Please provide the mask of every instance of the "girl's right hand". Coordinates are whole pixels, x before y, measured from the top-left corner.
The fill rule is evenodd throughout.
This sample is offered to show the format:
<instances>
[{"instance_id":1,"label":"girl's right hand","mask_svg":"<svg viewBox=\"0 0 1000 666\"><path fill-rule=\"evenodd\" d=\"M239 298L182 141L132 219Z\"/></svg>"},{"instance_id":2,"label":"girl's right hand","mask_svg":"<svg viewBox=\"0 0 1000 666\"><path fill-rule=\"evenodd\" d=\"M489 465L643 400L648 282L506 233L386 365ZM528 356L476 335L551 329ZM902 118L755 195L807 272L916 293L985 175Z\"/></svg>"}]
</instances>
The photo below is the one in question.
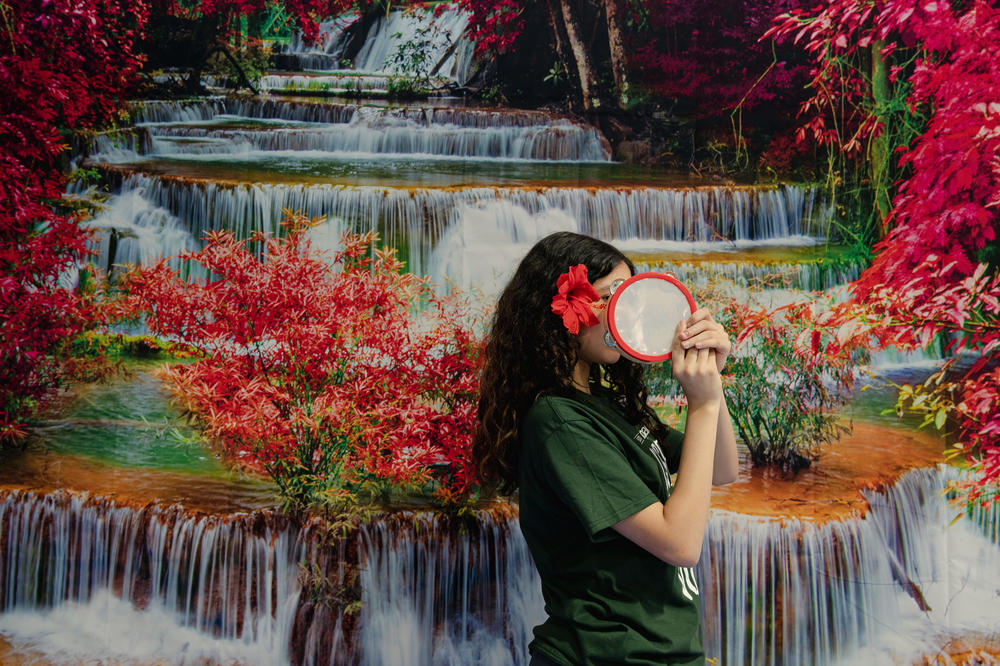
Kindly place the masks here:
<instances>
[{"instance_id":1,"label":"girl's right hand","mask_svg":"<svg viewBox=\"0 0 1000 666\"><path fill-rule=\"evenodd\" d=\"M707 403L722 401L722 388L721 377L718 369L715 350L711 348L698 349L694 347L685 350L682 344L681 334L687 329L687 321L683 320L677 325L671 351L673 375L681 385L687 398L689 410Z\"/></svg>"}]
</instances>

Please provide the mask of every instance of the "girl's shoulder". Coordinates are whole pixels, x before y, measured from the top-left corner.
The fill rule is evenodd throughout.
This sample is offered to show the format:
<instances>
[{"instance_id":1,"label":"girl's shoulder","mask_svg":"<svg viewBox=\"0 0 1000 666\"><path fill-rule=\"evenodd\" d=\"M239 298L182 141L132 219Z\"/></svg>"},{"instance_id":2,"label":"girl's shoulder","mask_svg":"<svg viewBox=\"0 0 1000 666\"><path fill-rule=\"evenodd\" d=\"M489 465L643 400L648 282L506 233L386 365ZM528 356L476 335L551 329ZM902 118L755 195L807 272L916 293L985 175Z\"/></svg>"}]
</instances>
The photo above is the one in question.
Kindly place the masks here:
<instances>
[{"instance_id":1,"label":"girl's shoulder","mask_svg":"<svg viewBox=\"0 0 1000 666\"><path fill-rule=\"evenodd\" d=\"M559 422L586 419L587 409L579 400L569 396L546 394L538 397L526 413L525 422L542 421L555 421Z\"/></svg>"},{"instance_id":2,"label":"girl's shoulder","mask_svg":"<svg viewBox=\"0 0 1000 666\"><path fill-rule=\"evenodd\" d=\"M538 397L526 413L524 421L525 425L535 428L547 426L554 427L563 424L585 421L592 422L597 418L613 417L618 410L609 393L597 390L593 395L580 392L569 395L546 394Z\"/></svg>"}]
</instances>

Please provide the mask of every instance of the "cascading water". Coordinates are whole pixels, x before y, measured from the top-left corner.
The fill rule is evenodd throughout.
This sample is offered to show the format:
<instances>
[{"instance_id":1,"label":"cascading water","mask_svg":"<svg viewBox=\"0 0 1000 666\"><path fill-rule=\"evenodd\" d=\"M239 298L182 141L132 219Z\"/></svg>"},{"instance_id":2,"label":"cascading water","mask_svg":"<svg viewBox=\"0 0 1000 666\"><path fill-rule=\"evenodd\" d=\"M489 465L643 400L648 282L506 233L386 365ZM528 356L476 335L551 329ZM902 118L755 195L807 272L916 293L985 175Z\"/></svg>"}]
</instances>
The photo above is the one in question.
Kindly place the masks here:
<instances>
[{"instance_id":1,"label":"cascading water","mask_svg":"<svg viewBox=\"0 0 1000 666\"><path fill-rule=\"evenodd\" d=\"M748 218L738 228L751 235L743 240L769 239L775 231L770 225L772 196L754 198L754 193L734 188L682 189L639 188L596 191L582 188L513 188L413 189L335 185L226 184L131 173L123 177L121 193L142 190L149 201L185 222L188 233L198 239L211 229L229 229L242 239L259 230L277 234L284 209L303 211L307 215L335 219L342 227L359 231L376 230L392 246L408 248L411 272L433 274L435 265L454 266L463 260L464 247L473 239L497 238L490 227L508 228L506 246L519 241L511 235L522 215L537 216L547 211L559 211L576 222L576 231L627 243L632 239L682 242L694 240L705 242L721 233L712 224L734 208L733 202L753 202L744 208ZM808 210L795 212L802 227L819 224Z\"/></svg>"},{"instance_id":2,"label":"cascading water","mask_svg":"<svg viewBox=\"0 0 1000 666\"><path fill-rule=\"evenodd\" d=\"M464 289L476 288L495 295L512 272L517 260L541 237L557 231L571 231L605 238L634 257L638 268L677 271L677 265L644 260L644 255L717 251L729 252L767 245L769 240L784 245L816 246L817 240L800 234L803 228L817 224L810 209L783 212L782 217L796 219L798 236L769 236L776 231L769 222L776 214L772 207L803 199L795 187L788 186L788 198L730 188L683 190L640 189L600 191L560 189L515 191L496 190L495 198L487 191L482 199L469 201L457 207L442 237L432 250L428 264L432 279L439 284L449 283ZM741 211L740 226L722 225L730 230L735 228L748 235L728 242L713 241L724 233L713 224L737 210ZM730 272L746 284L743 267ZM702 272L714 272L720 262L712 262Z\"/></svg>"},{"instance_id":3,"label":"cascading water","mask_svg":"<svg viewBox=\"0 0 1000 666\"><path fill-rule=\"evenodd\" d=\"M100 656L175 663L194 658L222 664L234 659L253 664L506 665L525 665L532 627L544 618L539 583L511 508L479 512L464 519L417 512L398 512L377 516L359 526L352 549L328 544L310 525L299 528L267 513L225 517L189 515L177 508L119 506L109 501L59 493L47 496L10 491L0 504L2 596L0 632L51 656ZM945 468L910 471L891 487L868 492L868 515L841 521L774 520L713 510L698 572L703 606L706 651L722 663L755 666L778 664L888 663L932 652L940 635L991 630L1000 610L1000 549L941 492L958 473ZM351 570L359 572L360 613L352 630L323 601L349 584ZM117 626L146 627L140 641L106 631ZM921 611L918 596L930 607Z\"/></svg>"},{"instance_id":4,"label":"cascading water","mask_svg":"<svg viewBox=\"0 0 1000 666\"><path fill-rule=\"evenodd\" d=\"M516 521L481 512L465 529L436 515L402 513L364 527L361 558L363 562L361 634L362 664L373 666L392 663L400 666L486 664L527 664L531 627L545 618L540 585Z\"/></svg>"},{"instance_id":5,"label":"cascading water","mask_svg":"<svg viewBox=\"0 0 1000 666\"><path fill-rule=\"evenodd\" d=\"M289 42L278 49L278 63L286 69L321 70L335 70L341 68L341 56L346 43L346 29L360 17L357 12L350 12L332 20L324 21L319 24L319 38L315 43L309 44L304 41L301 32L294 33Z\"/></svg>"},{"instance_id":6,"label":"cascading water","mask_svg":"<svg viewBox=\"0 0 1000 666\"><path fill-rule=\"evenodd\" d=\"M176 257L181 253L195 249L196 244L189 231L183 228L181 221L163 208L156 207L143 197L141 190L136 189L117 197L103 210L87 221L85 225L97 231L90 243L90 249L95 252L94 260L108 275L112 275L119 264L148 264L160 259L168 259L172 268L179 270L182 264Z\"/></svg>"},{"instance_id":7,"label":"cascading water","mask_svg":"<svg viewBox=\"0 0 1000 666\"><path fill-rule=\"evenodd\" d=\"M409 42L426 41L429 47L425 56L431 67L428 73L447 77L462 85L467 81L471 70L474 45L471 41L464 38L465 27L469 19L469 14L454 8L445 8L437 17L430 13L391 12L387 17L381 18L372 26L364 45L353 64L360 71L381 72L392 71L392 57L400 46Z\"/></svg>"},{"instance_id":8,"label":"cascading water","mask_svg":"<svg viewBox=\"0 0 1000 666\"><path fill-rule=\"evenodd\" d=\"M398 155L493 159L603 162L609 159L609 148L595 129L566 119L526 112L509 117L494 111L459 110L446 108L399 107L369 107L340 104L297 104L273 101L246 102L217 99L195 104L161 103L150 102L136 107L134 114L140 122L139 137L123 143L114 137L100 137L93 149L93 159L102 162L133 162L141 156L166 156L244 153L251 151L308 151L337 154Z\"/></svg>"},{"instance_id":9,"label":"cascading water","mask_svg":"<svg viewBox=\"0 0 1000 666\"><path fill-rule=\"evenodd\" d=\"M0 631L53 656L135 659L163 659L172 664L191 659L231 658L254 664L286 664L289 639L299 601L298 561L305 559L306 544L284 526L265 517L223 518L188 516L181 510L150 506L137 510L108 501L60 493L44 496L12 491L4 496L0 509L3 545L0 587L3 591L3 612L0 616ZM149 633L132 633L144 626Z\"/></svg>"},{"instance_id":10,"label":"cascading water","mask_svg":"<svg viewBox=\"0 0 1000 666\"><path fill-rule=\"evenodd\" d=\"M352 62L348 61L345 52L352 24L359 19L357 13L350 13L320 25L320 41L312 45L305 43L299 33L280 52L276 60L286 69L312 71L307 75L272 74L262 78L261 87L266 90L310 90L359 92L364 91L386 91L390 79L373 75L420 75L438 77L463 85L468 81L472 71L474 43L463 37L469 14L450 6L443 6L439 12L395 11L376 18L370 27L363 46ZM401 70L396 66L395 57L399 50L416 47L423 62L418 71Z\"/></svg>"}]
</instances>

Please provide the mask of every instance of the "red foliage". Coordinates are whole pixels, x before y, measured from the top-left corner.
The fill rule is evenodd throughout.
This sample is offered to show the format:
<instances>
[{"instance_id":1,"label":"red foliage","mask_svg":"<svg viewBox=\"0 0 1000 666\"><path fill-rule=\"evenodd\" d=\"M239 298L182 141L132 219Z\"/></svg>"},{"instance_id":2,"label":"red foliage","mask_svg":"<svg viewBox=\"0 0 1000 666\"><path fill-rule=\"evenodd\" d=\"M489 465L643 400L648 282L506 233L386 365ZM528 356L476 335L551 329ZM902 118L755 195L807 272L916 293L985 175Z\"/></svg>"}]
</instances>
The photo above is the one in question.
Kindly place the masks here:
<instances>
[{"instance_id":1,"label":"red foliage","mask_svg":"<svg viewBox=\"0 0 1000 666\"><path fill-rule=\"evenodd\" d=\"M369 255L374 236L346 236L332 268L310 245L304 233L308 222L297 215L289 220L290 232L284 240L256 235L249 243L263 243L263 258L258 258L229 232L213 232L203 250L187 256L208 268L215 277L206 284L185 283L164 261L154 267L137 269L126 277L130 310L145 312L152 332L202 348L206 359L168 370L178 396L234 458L271 474L291 501L303 504L356 491L368 485L420 486L436 480L438 498L458 500L471 492L475 477L467 455L474 421L479 342L452 303L436 297L423 280L403 272L391 249ZM418 318L411 311L416 302L424 303ZM435 465L448 471L434 475Z\"/></svg>"},{"instance_id":2,"label":"red foliage","mask_svg":"<svg viewBox=\"0 0 1000 666\"><path fill-rule=\"evenodd\" d=\"M744 110L766 105L772 114L797 103L797 96L805 77L806 66L789 61L786 53L772 54L772 45L759 41L774 17L802 5L799 0L772 2L761 0L743 0L734 3L729 0L644 0L630 13L631 21L636 27L631 33L633 62L642 75L644 84L659 95L692 101L696 116L713 116L731 111L742 101Z\"/></svg>"},{"instance_id":3,"label":"red foliage","mask_svg":"<svg viewBox=\"0 0 1000 666\"><path fill-rule=\"evenodd\" d=\"M827 91L847 89L860 97L868 93L861 80L844 84L837 58L884 40L883 54L905 46L919 45L922 53L907 80L912 87L907 103L932 110L925 130L912 145L900 148L900 162L911 174L898 185L889 220L894 227L877 247L875 261L852 287L856 301L831 319L832 324L862 328L891 340L926 345L937 335L945 333L955 354L966 352L978 359L958 382L959 398L952 413L961 448L981 474L973 495L990 482L1000 481L1000 449L996 445L1000 424L1000 384L994 354L1000 346L1000 278L995 277L997 267L980 263L990 245L995 247L1000 226L1000 103L1000 54L995 47L1000 39L1000 9L978 0L960 11L941 1L883 0L874 4L855 0L835 0L814 16L798 13L783 17L773 33L800 41L813 57L816 97L803 107L811 133L830 143L839 135L830 126L831 119L852 128L842 150L858 150L863 140L882 130L868 105L832 98ZM846 117L840 111L853 109Z\"/></svg>"},{"instance_id":4,"label":"red foliage","mask_svg":"<svg viewBox=\"0 0 1000 666\"><path fill-rule=\"evenodd\" d=\"M520 0L458 0L459 8L471 14L466 35L475 44L475 54L478 58L494 54L502 54L510 51L525 28L524 5Z\"/></svg>"},{"instance_id":5,"label":"red foliage","mask_svg":"<svg viewBox=\"0 0 1000 666\"><path fill-rule=\"evenodd\" d=\"M85 254L86 235L73 219L54 214L44 201L59 199L65 182L57 161L66 149L61 131L100 126L110 120L123 106L123 98L142 59L131 50L145 23L145 4L115 0L25 0L4 5L4 49L0 54L0 166L0 399L0 442L15 439L23 432L19 423L58 381L67 361L63 352L68 339L84 327L91 313L85 297L59 285L59 276Z\"/></svg>"}]
</instances>

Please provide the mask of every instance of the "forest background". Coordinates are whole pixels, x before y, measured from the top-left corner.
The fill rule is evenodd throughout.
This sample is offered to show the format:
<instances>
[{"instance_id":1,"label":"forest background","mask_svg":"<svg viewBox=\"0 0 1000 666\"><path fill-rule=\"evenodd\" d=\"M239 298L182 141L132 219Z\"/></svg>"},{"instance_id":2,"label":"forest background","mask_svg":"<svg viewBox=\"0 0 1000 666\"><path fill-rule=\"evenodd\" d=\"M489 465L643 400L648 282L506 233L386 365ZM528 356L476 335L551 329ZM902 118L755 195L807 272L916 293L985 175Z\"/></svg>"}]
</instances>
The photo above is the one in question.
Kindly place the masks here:
<instances>
[{"instance_id":1,"label":"forest background","mask_svg":"<svg viewBox=\"0 0 1000 666\"><path fill-rule=\"evenodd\" d=\"M994 501L1000 472L1000 253L997 242L1000 190L1000 9L987 1L835 0L823 3L704 0L460 0L481 67L464 92L496 104L542 107L578 116L602 129L620 160L691 170L703 176L760 180L790 177L823 181L837 198L838 233L867 266L845 302L731 311L734 340L782 337L799 369L849 369L861 353L877 348L943 346L947 362L922 385L902 387L897 408L921 413L975 473L961 490L982 501ZM221 233L197 257L229 280L215 290L179 282L158 266L114 282L79 263L87 256L86 208L63 196L69 179L87 176L68 170L70 149L99 132L128 124L128 100L144 94L162 95L151 75L168 67L187 73L178 95L198 92L205 69L228 67L236 86L250 88L268 63L263 38L276 20L315 39L321 19L355 10L358 29L392 8L380 3L310 0L147 0L0 0L0 40L0 190L0 438L6 447L24 443L39 405L64 383L114 372L100 327L144 312L153 331L192 344L199 361L172 372L191 410L202 414L206 430L233 455L246 454L298 503L346 496L360 488L427 487L444 503L465 503L478 492L468 453L475 399L479 340L450 302L437 301L420 279L403 276L392 253L366 253L372 238L351 238L336 260L349 281L325 273L302 234L311 222L292 215L284 238L240 241ZM412 381L390 386L378 370L400 343L358 323L373 312L405 328L411 298L422 299L441 315L437 335L413 336L391 365ZM278 352L250 357L231 353L264 335ZM348 302L358 305L352 326L328 315ZM270 265L252 247L268 244ZM221 376L237 383L212 392Z\"/></svg>"}]
</instances>

